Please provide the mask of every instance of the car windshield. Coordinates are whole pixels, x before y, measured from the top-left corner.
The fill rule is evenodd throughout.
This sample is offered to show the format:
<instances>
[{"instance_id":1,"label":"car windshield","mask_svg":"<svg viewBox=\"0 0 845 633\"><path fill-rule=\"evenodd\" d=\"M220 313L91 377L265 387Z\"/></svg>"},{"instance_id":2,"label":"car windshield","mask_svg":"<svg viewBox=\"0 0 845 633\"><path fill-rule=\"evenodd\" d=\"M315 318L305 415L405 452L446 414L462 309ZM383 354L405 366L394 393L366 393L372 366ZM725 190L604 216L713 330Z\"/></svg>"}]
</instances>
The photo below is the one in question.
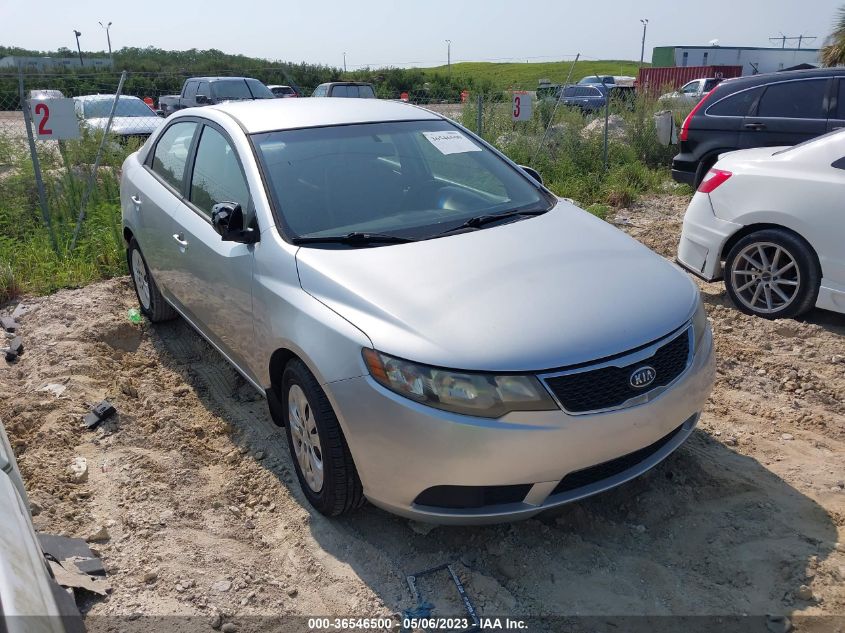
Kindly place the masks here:
<instances>
[{"instance_id":1,"label":"car windshield","mask_svg":"<svg viewBox=\"0 0 845 633\"><path fill-rule=\"evenodd\" d=\"M211 91L214 98L218 100L247 100L267 98L275 98L271 91L257 80L232 79L216 80L211 83Z\"/></svg>"},{"instance_id":2,"label":"car windshield","mask_svg":"<svg viewBox=\"0 0 845 633\"><path fill-rule=\"evenodd\" d=\"M122 96L119 100L115 112L115 117L152 117L156 116L155 112L141 100L135 97ZM113 98L103 98L105 99L88 100L83 102L83 114L85 119L103 118L107 118L110 114L113 102Z\"/></svg>"},{"instance_id":3,"label":"car windshield","mask_svg":"<svg viewBox=\"0 0 845 633\"><path fill-rule=\"evenodd\" d=\"M345 235L358 232L387 234L415 239L429 237L459 226L471 217L517 210L534 211L550 209L554 201L518 171L497 155L448 122L439 120L392 122L336 126L256 134L252 137L278 213L287 232L293 237L315 237Z\"/></svg>"}]
</instances>

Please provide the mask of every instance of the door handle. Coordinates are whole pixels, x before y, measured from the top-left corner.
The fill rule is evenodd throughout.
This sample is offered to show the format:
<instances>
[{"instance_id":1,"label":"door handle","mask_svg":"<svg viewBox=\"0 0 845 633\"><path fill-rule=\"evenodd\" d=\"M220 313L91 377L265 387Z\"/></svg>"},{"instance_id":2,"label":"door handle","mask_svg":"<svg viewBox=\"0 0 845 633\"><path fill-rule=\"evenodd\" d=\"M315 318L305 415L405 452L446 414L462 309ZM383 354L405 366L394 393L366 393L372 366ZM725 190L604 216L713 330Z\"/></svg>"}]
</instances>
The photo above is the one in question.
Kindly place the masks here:
<instances>
[{"instance_id":1,"label":"door handle","mask_svg":"<svg viewBox=\"0 0 845 633\"><path fill-rule=\"evenodd\" d=\"M175 241L179 244L180 248L185 249L188 245L188 241L184 239L184 235L181 233L177 233L172 236Z\"/></svg>"},{"instance_id":2,"label":"door handle","mask_svg":"<svg viewBox=\"0 0 845 633\"><path fill-rule=\"evenodd\" d=\"M135 195L130 198L132 202L136 207L140 207L142 203L142 202L141 198L137 195Z\"/></svg>"},{"instance_id":3,"label":"door handle","mask_svg":"<svg viewBox=\"0 0 845 633\"><path fill-rule=\"evenodd\" d=\"M756 123L750 123L744 124L744 128L746 129L755 130L761 130L766 129L766 125L763 123L758 123L754 122Z\"/></svg>"}]
</instances>

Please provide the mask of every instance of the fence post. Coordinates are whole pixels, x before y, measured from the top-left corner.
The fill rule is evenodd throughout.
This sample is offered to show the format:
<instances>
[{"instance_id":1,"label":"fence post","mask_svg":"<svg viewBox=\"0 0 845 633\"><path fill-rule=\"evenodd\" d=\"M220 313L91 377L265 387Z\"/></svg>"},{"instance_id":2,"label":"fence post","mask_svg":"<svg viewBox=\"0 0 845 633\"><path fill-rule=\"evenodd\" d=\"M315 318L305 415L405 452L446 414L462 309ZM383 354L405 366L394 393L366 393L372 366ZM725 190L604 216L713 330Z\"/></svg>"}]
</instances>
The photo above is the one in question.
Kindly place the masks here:
<instances>
[{"instance_id":1,"label":"fence post","mask_svg":"<svg viewBox=\"0 0 845 633\"><path fill-rule=\"evenodd\" d=\"M127 72L124 70L121 75L106 125L103 133L89 178L80 206L80 210L69 250L72 251L75 247L85 216L85 209L93 187L96 186L96 176L104 147L110 130L126 76Z\"/></svg>"},{"instance_id":2,"label":"fence post","mask_svg":"<svg viewBox=\"0 0 845 633\"><path fill-rule=\"evenodd\" d=\"M483 96L480 92L477 96L477 113L476 132L479 137L482 137L483 110Z\"/></svg>"},{"instance_id":3,"label":"fence post","mask_svg":"<svg viewBox=\"0 0 845 633\"><path fill-rule=\"evenodd\" d=\"M19 92L21 104L21 109L24 117L29 147L31 155L42 217L48 231L52 246L57 255L60 254L57 240L52 225L40 163L37 153L30 115L29 106L25 93L22 68L19 68Z\"/></svg>"}]
</instances>

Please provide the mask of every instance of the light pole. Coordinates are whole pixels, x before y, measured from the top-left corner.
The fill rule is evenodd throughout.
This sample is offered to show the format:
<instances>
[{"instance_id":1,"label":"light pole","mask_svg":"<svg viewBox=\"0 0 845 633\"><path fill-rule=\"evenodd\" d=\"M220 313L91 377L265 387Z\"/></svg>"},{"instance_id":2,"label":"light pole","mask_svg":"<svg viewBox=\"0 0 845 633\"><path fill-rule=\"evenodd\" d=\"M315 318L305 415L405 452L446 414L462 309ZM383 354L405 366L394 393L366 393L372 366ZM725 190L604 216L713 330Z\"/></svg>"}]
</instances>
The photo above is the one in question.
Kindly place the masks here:
<instances>
[{"instance_id":1,"label":"light pole","mask_svg":"<svg viewBox=\"0 0 845 633\"><path fill-rule=\"evenodd\" d=\"M79 41L79 37L83 34L81 32L75 29L74 28L74 32L76 39L76 41L78 52L81 67L82 66L84 65L82 54Z\"/></svg>"},{"instance_id":2,"label":"light pole","mask_svg":"<svg viewBox=\"0 0 845 633\"><path fill-rule=\"evenodd\" d=\"M643 31L641 51L640 65L642 65L644 61L644 52L646 37L647 26L649 21L648 19L640 19L643 26Z\"/></svg>"},{"instance_id":3,"label":"light pole","mask_svg":"<svg viewBox=\"0 0 845 633\"><path fill-rule=\"evenodd\" d=\"M109 30L112 24L111 20L106 26L100 20L99 25L106 31L109 55L110 59L112 58L112 50L110 41L110 37Z\"/></svg>"},{"instance_id":4,"label":"light pole","mask_svg":"<svg viewBox=\"0 0 845 633\"><path fill-rule=\"evenodd\" d=\"M343 55L343 61L344 73L348 72L347 71L346 58L346 52L344 52Z\"/></svg>"},{"instance_id":5,"label":"light pole","mask_svg":"<svg viewBox=\"0 0 845 633\"><path fill-rule=\"evenodd\" d=\"M446 38L445 42L447 43L447 63L448 73L451 78L451 40Z\"/></svg>"}]
</instances>

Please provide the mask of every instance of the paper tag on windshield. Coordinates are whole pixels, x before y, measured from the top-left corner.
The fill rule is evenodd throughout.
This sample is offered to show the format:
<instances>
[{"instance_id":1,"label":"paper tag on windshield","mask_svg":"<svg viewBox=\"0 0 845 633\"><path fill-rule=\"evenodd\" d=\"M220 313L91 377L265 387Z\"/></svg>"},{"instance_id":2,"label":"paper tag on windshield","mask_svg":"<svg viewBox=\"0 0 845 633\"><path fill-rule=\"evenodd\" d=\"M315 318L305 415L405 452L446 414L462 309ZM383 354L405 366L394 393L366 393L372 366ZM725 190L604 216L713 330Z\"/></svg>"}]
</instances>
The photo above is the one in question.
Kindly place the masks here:
<instances>
[{"instance_id":1,"label":"paper tag on windshield","mask_svg":"<svg viewBox=\"0 0 845 633\"><path fill-rule=\"evenodd\" d=\"M427 139L433 145L444 155L477 151L481 151L481 148L477 146L468 138L458 131L451 131L447 132L422 132Z\"/></svg>"}]
</instances>

